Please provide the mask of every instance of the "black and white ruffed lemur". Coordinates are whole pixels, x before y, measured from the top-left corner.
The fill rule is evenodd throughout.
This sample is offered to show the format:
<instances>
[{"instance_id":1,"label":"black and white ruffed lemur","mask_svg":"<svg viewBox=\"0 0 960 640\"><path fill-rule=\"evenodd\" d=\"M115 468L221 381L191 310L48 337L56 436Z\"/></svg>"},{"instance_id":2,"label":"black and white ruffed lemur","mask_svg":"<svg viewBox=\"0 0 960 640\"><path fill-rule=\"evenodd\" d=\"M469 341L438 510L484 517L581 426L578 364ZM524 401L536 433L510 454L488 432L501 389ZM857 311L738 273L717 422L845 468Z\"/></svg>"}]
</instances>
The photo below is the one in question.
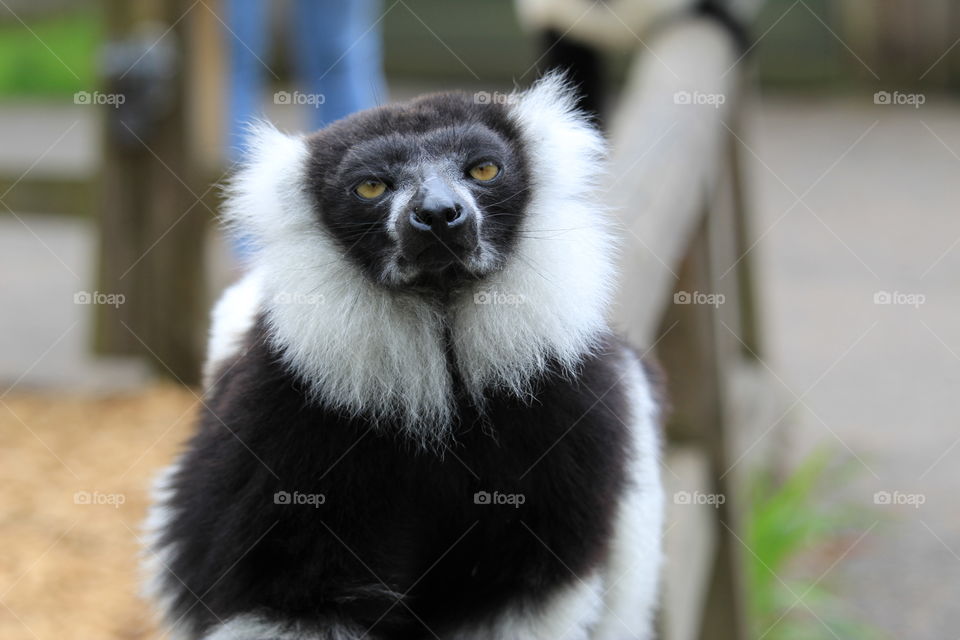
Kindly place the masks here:
<instances>
[{"instance_id":1,"label":"black and white ruffed lemur","mask_svg":"<svg viewBox=\"0 0 960 640\"><path fill-rule=\"evenodd\" d=\"M612 334L605 316L614 284L615 249L611 223L595 192L604 167L604 139L579 110L567 82L554 74L498 103L459 93L435 94L354 114L308 136L292 136L262 124L253 132L249 160L230 185L225 217L257 246L249 273L224 293L213 313L204 404L194 438L160 480L150 518L149 587L173 638L221 640L416 640L615 640L651 638L661 560L662 492L659 476L658 409L647 368L634 351Z\"/></svg>"}]
</instances>

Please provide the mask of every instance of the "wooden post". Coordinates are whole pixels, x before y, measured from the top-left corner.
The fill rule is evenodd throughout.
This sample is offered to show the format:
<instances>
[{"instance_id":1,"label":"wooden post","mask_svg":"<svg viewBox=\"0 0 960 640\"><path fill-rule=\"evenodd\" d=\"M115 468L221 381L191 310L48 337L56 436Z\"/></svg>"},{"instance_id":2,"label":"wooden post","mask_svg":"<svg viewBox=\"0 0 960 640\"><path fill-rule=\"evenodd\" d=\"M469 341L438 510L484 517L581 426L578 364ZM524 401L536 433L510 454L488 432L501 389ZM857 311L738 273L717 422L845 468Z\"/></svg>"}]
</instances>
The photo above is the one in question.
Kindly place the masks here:
<instances>
[{"instance_id":1,"label":"wooden post","mask_svg":"<svg viewBox=\"0 0 960 640\"><path fill-rule=\"evenodd\" d=\"M697 558L709 558L708 566L696 567L685 576L669 571L667 588L671 608L664 611L664 631L671 640L742 640L748 629L742 546L736 538L739 494L734 474L727 473L745 411L739 396L762 397L741 392L737 383L755 378L744 356L758 351L760 341L749 260L742 260L722 281L718 276L750 245L738 152L728 128L735 130L741 85L740 53L725 30L713 21L690 19L668 24L655 34L629 74L623 98L612 124L612 174L607 201L618 213L625 232L620 293L613 318L633 343L647 347L659 339L657 354L665 368L673 414L667 429L670 452L685 451L697 472L680 482L704 480L697 489L724 496L723 504L705 518L686 518L701 528L694 532L673 530L671 536L688 540L699 535ZM693 296L726 296L721 309ZM746 347L724 329L721 321L741 336ZM674 299L674 292L689 296Z\"/></svg>"},{"instance_id":2,"label":"wooden post","mask_svg":"<svg viewBox=\"0 0 960 640\"><path fill-rule=\"evenodd\" d=\"M657 354L667 373L669 397L673 406L668 432L672 441L695 445L706 452L712 486L708 488L714 494L724 496L724 501L718 505L714 536L716 542L706 595L706 607L701 618L699 638L703 640L739 640L746 637L747 624L742 575L741 549L732 532L736 530L736 493L724 477L730 462L726 432L730 425L725 424L726 406L725 378L735 366L724 354L717 332L717 308L709 304L688 303L681 298L678 303L669 305L661 323L661 333L664 337L657 347ZM718 292L711 259L711 244L718 239L710 237L709 210L704 210L679 269L677 290L683 294Z\"/></svg>"},{"instance_id":3,"label":"wooden post","mask_svg":"<svg viewBox=\"0 0 960 640\"><path fill-rule=\"evenodd\" d=\"M196 331L200 323L204 277L202 249L209 213L205 203L197 201L200 194L188 138L186 99L187 76L191 55L185 27L193 7L183 0L154 0L138 3L110 0L105 3L110 43L130 43L148 19L161 25L154 46L147 42L144 59L133 59L127 70L112 69L106 91L125 93L124 107L108 115L108 131L106 143L100 220L100 255L98 291L123 294L125 301L119 308L96 305L96 349L105 354L141 354L153 362L157 371L191 384L199 380L200 337ZM161 95L150 94L149 99L139 100L135 93L157 88L152 78L136 79L147 57L162 47L177 54Z\"/></svg>"},{"instance_id":4,"label":"wooden post","mask_svg":"<svg viewBox=\"0 0 960 640\"><path fill-rule=\"evenodd\" d=\"M732 273L736 280L735 288L738 335L741 341L737 346L744 358L752 360L761 357L763 336L760 331L755 273L750 253L753 237L750 226L749 206L743 162L743 145L738 137L744 136L741 124L743 116L743 97L746 91L745 82L741 77L740 86L731 100L732 104L727 125L730 129L725 141L727 160L725 174L725 182L729 189L727 196L732 237L729 245L731 249L730 255L721 257L737 263Z\"/></svg>"},{"instance_id":5,"label":"wooden post","mask_svg":"<svg viewBox=\"0 0 960 640\"><path fill-rule=\"evenodd\" d=\"M103 169L100 181L99 239L97 291L123 296L124 304L114 308L99 305L95 306L94 347L97 352L118 355L138 354L142 349L134 336L124 329L124 325L139 326L138 318L143 315L136 308L140 300L138 292L144 290L138 281L141 272L137 271L120 278L140 256L143 245L141 234L146 213L145 199L146 191L140 187L146 182L142 158L144 151L115 144L108 135L104 135ZM104 2L105 27L108 41L119 41L130 32L135 21L130 5L119 0Z\"/></svg>"}]
</instances>

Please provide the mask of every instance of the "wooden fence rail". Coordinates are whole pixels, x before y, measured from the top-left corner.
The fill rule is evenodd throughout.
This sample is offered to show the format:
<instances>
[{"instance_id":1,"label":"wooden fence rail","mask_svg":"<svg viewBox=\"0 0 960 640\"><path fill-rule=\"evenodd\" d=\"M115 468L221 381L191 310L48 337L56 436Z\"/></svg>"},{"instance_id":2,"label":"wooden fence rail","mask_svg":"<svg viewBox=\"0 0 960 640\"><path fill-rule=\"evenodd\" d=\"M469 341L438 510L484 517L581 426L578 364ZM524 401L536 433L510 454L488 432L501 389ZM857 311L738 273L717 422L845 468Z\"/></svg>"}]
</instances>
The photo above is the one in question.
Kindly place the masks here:
<instances>
[{"instance_id":1,"label":"wooden fence rail","mask_svg":"<svg viewBox=\"0 0 960 640\"><path fill-rule=\"evenodd\" d=\"M608 199L624 228L622 282L614 319L634 344L653 346L667 373L669 397L673 405L663 471L668 490L667 564L661 637L670 640L739 640L747 636L746 588L743 582L743 549L739 534L746 465L736 464L755 436L777 418L771 416L777 395L757 363L760 339L748 249L749 228L740 168L742 144L738 127L746 64L730 33L715 20L694 17L662 28L639 53L611 126L612 152ZM719 504L688 504L683 498L696 492L722 497Z\"/></svg>"}]
</instances>

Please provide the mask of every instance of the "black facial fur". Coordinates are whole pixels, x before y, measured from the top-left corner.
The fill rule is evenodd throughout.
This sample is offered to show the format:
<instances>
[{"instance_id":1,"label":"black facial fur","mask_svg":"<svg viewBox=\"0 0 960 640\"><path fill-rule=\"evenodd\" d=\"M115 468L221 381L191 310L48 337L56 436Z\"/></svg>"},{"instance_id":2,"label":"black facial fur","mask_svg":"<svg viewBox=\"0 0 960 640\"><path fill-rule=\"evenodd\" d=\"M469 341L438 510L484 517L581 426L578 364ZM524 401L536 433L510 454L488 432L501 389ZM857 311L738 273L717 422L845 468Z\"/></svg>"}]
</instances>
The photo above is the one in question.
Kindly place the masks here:
<instances>
[{"instance_id":1,"label":"black facial fur","mask_svg":"<svg viewBox=\"0 0 960 640\"><path fill-rule=\"evenodd\" d=\"M521 137L504 104L477 104L469 94L450 93L427 96L411 102L358 113L319 131L310 138L311 158L307 180L321 223L369 278L386 285L451 289L464 278L477 278L502 266L502 259L512 250L529 196L530 174ZM443 178L467 189L476 203L480 219L478 241L501 258L479 270L458 255L441 274L415 268L409 270L415 276L398 281L384 276L392 260L398 260L401 267L411 266L400 245L406 239L388 228L391 208L400 191L417 188L439 165ZM388 185L383 196L365 201L353 191L362 180L376 179ZM488 183L470 179L469 168L488 160L501 168L499 175Z\"/></svg>"}]
</instances>

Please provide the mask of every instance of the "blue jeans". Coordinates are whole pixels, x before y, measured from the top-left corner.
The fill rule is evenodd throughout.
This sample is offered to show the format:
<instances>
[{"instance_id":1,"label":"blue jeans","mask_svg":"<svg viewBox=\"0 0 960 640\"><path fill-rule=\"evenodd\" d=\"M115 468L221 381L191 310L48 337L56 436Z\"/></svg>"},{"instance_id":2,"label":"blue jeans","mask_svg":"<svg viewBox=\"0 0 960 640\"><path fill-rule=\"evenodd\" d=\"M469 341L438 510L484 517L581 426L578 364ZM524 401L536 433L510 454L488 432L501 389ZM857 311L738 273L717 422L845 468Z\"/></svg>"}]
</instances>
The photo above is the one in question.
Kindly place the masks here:
<instances>
[{"instance_id":1,"label":"blue jeans","mask_svg":"<svg viewBox=\"0 0 960 640\"><path fill-rule=\"evenodd\" d=\"M382 66L382 48L379 17L380 0L294 0L291 15L290 36L298 92L324 98L304 105L311 128L320 128L351 113L386 102L386 88ZM232 161L240 157L247 123L260 112L265 75L270 73L265 65L269 47L269 0L225 0L226 22L230 30L226 34L229 50L229 148Z\"/></svg>"}]
</instances>

